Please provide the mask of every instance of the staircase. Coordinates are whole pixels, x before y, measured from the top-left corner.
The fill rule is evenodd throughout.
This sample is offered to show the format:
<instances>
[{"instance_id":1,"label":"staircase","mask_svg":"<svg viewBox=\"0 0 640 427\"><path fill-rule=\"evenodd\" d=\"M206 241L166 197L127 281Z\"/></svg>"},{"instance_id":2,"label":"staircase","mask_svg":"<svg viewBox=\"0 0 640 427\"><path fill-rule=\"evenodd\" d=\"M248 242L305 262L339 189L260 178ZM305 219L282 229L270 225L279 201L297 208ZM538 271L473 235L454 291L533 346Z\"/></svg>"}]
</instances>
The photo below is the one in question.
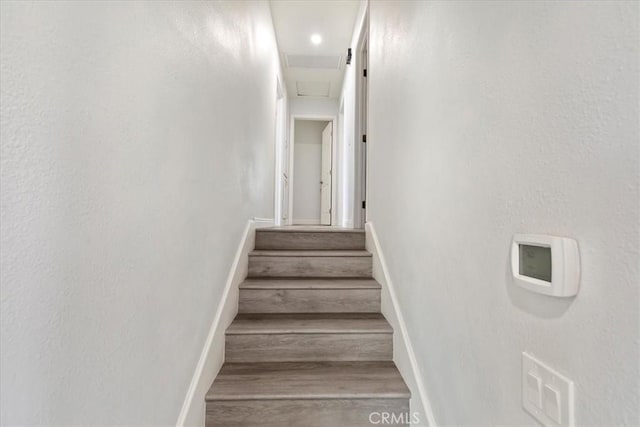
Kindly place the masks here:
<instances>
[{"instance_id":1,"label":"staircase","mask_svg":"<svg viewBox=\"0 0 640 427\"><path fill-rule=\"evenodd\" d=\"M261 228L256 231L256 248L249 256L248 277L240 286L239 313L226 332L225 362L206 396L206 426L318 427L403 426L408 421L410 393L392 360L393 352L392 329L380 311L380 286L372 277L372 257L365 249L365 231L314 227Z\"/></svg>"}]
</instances>

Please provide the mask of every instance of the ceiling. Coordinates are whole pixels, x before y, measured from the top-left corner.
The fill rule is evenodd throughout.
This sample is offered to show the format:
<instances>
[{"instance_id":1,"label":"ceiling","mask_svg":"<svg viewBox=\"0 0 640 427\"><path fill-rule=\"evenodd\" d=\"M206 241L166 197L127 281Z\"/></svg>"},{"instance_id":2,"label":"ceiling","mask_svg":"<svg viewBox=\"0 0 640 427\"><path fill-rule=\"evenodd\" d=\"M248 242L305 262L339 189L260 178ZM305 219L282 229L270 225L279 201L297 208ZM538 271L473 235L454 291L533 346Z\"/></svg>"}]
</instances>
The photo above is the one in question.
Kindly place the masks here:
<instances>
[{"instance_id":1,"label":"ceiling","mask_svg":"<svg viewBox=\"0 0 640 427\"><path fill-rule=\"evenodd\" d=\"M339 97L344 76L346 53L350 44L355 23L360 4L360 0L271 0L270 4L284 72L285 82L289 97L308 97L335 98ZM322 38L322 43L315 45L311 42L311 34L319 34Z\"/></svg>"}]
</instances>

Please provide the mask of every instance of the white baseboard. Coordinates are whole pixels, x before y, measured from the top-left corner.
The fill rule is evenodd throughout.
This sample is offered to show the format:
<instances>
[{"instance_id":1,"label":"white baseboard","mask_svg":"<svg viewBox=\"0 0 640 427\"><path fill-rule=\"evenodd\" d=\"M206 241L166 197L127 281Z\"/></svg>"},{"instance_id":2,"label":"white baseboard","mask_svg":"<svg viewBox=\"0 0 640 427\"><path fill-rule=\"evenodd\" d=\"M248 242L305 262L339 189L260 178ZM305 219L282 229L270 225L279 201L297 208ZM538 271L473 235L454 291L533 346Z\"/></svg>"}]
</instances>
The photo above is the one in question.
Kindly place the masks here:
<instances>
[{"instance_id":1,"label":"white baseboard","mask_svg":"<svg viewBox=\"0 0 640 427\"><path fill-rule=\"evenodd\" d=\"M205 395L219 371L224 361L225 341L225 332L227 328L237 314L239 293L238 286L247 276L249 252L253 250L255 245L255 235L254 231L259 221L255 220L249 220L236 252L225 286L197 365L182 406L176 425L177 427L190 426L201 427L205 425Z\"/></svg>"},{"instance_id":2,"label":"white baseboard","mask_svg":"<svg viewBox=\"0 0 640 427\"><path fill-rule=\"evenodd\" d=\"M422 375L416 361L415 355L398 302L393 283L390 277L384 257L372 222L367 222L365 226L366 236L366 249L373 254L373 276L382 286L382 312L394 329L394 361L411 391L411 412L419 412L421 423L413 425L436 427L436 423L424 384Z\"/></svg>"},{"instance_id":3,"label":"white baseboard","mask_svg":"<svg viewBox=\"0 0 640 427\"><path fill-rule=\"evenodd\" d=\"M275 220L272 218L255 218L254 216L253 220L255 227L255 228L272 227L275 225Z\"/></svg>"},{"instance_id":4,"label":"white baseboard","mask_svg":"<svg viewBox=\"0 0 640 427\"><path fill-rule=\"evenodd\" d=\"M292 223L294 224L292 225L320 225L320 219L293 219Z\"/></svg>"}]
</instances>

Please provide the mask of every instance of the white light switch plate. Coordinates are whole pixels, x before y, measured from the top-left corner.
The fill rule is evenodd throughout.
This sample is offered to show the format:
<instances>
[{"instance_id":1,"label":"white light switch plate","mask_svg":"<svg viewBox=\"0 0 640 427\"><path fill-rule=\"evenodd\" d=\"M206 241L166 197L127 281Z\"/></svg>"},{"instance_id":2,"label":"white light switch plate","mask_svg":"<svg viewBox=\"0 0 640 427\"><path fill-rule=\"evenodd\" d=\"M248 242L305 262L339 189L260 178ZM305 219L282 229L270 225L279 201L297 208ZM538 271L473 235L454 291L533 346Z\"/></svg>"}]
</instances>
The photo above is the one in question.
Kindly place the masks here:
<instances>
[{"instance_id":1,"label":"white light switch plate","mask_svg":"<svg viewBox=\"0 0 640 427\"><path fill-rule=\"evenodd\" d=\"M522 404L525 410L531 414L546 427L574 427L574 385L572 381L526 352L522 352ZM538 389L538 382L531 379L540 379Z\"/></svg>"}]
</instances>

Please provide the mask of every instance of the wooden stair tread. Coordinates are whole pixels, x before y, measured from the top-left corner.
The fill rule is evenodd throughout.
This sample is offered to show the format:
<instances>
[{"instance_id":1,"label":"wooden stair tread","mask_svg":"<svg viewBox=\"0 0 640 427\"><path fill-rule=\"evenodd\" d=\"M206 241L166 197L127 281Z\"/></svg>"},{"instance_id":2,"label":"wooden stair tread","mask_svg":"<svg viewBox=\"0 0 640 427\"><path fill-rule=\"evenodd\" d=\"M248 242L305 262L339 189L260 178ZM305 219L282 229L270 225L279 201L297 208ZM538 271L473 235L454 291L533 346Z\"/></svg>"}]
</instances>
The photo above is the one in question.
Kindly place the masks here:
<instances>
[{"instance_id":1,"label":"wooden stair tread","mask_svg":"<svg viewBox=\"0 0 640 427\"><path fill-rule=\"evenodd\" d=\"M318 227L310 228L293 227L284 229L280 228L272 228L267 230L261 229L256 231L255 240L255 250L302 250L306 251L311 250L364 250L366 246L366 239L365 234L362 230L356 231L352 229L330 229L326 230Z\"/></svg>"},{"instance_id":2,"label":"wooden stair tread","mask_svg":"<svg viewBox=\"0 0 640 427\"><path fill-rule=\"evenodd\" d=\"M381 289L381 285L374 279L343 278L247 278L244 282L239 285L240 289L258 289L262 290L279 289L334 289L338 290L353 289Z\"/></svg>"},{"instance_id":3,"label":"wooden stair tread","mask_svg":"<svg viewBox=\"0 0 640 427\"><path fill-rule=\"evenodd\" d=\"M393 332L392 328L382 314L378 313L303 313L299 314L285 313L274 313L272 314L238 314L227 330L226 335L265 334L365 334L382 333L389 334Z\"/></svg>"},{"instance_id":4,"label":"wooden stair tread","mask_svg":"<svg viewBox=\"0 0 640 427\"><path fill-rule=\"evenodd\" d=\"M289 399L374 399L378 398L399 399L410 399L410 392L393 362L360 362L291 362L269 363L225 363L206 395L206 401L224 400Z\"/></svg>"},{"instance_id":5,"label":"wooden stair tread","mask_svg":"<svg viewBox=\"0 0 640 427\"><path fill-rule=\"evenodd\" d=\"M238 314L226 331L224 342L225 362L206 395L206 427L222 426L265 427L298 426L313 427L342 426L365 427L370 425L369 415L373 410L391 413L409 413L411 393L393 361L393 329L381 313L381 286L373 277L373 257L366 249L366 237L363 230L315 226L286 226L257 229L254 249L249 255L246 280L239 285ZM391 425L408 425L402 421Z\"/></svg>"},{"instance_id":6,"label":"wooden stair tread","mask_svg":"<svg viewBox=\"0 0 640 427\"><path fill-rule=\"evenodd\" d=\"M254 256L269 257L372 257L371 253L365 250L254 250L249 255L250 257Z\"/></svg>"},{"instance_id":7,"label":"wooden stair tread","mask_svg":"<svg viewBox=\"0 0 640 427\"><path fill-rule=\"evenodd\" d=\"M366 230L362 229L342 228L338 227L320 226L281 226L277 227L269 227L261 228L257 229L257 232L303 232L316 233L320 232L335 233L349 233L364 234Z\"/></svg>"}]
</instances>

